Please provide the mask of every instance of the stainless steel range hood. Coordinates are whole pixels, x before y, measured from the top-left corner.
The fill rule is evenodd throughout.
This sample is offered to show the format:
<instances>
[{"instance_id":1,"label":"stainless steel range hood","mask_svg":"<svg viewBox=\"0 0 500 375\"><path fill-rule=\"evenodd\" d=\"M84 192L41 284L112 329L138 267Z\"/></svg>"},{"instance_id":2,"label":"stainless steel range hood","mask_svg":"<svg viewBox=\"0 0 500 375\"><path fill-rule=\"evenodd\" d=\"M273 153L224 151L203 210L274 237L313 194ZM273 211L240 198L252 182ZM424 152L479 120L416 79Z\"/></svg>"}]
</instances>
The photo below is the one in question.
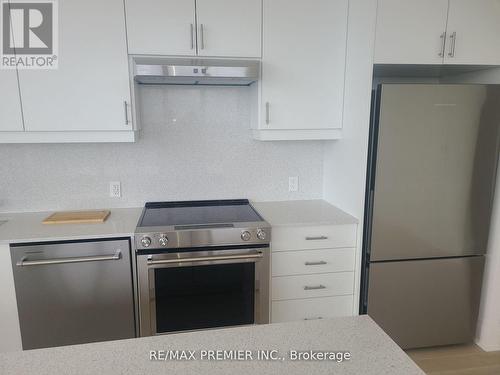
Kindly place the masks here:
<instances>
[{"instance_id":1,"label":"stainless steel range hood","mask_svg":"<svg viewBox=\"0 0 500 375\"><path fill-rule=\"evenodd\" d=\"M142 84L171 85L215 85L238 86L248 86L259 79L260 66L260 62L255 60L241 60L207 59L173 58L149 57L134 57L134 78L137 83Z\"/></svg>"}]
</instances>

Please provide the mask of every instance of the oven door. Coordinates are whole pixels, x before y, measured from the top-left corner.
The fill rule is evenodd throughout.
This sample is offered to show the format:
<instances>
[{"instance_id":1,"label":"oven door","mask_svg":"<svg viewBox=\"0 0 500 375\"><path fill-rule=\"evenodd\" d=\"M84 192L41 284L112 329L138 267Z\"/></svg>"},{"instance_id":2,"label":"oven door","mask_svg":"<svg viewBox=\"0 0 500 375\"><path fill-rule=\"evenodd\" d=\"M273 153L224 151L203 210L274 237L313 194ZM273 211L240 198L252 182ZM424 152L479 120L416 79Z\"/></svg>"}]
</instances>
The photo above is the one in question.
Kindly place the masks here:
<instances>
[{"instance_id":1,"label":"oven door","mask_svg":"<svg viewBox=\"0 0 500 375\"><path fill-rule=\"evenodd\" d=\"M265 249L236 249L137 255L140 329L141 337L172 332L261 323L269 323L269 248Z\"/></svg>"}]
</instances>

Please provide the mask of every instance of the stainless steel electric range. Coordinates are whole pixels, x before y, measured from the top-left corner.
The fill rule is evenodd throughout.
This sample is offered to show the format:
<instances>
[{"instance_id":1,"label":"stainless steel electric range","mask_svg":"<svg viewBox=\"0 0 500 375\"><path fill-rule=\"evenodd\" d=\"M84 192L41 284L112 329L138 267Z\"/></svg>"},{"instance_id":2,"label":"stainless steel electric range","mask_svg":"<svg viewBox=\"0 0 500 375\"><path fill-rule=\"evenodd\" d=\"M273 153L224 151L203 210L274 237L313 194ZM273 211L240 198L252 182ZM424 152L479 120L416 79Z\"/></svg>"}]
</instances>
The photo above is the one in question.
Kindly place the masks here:
<instances>
[{"instance_id":1,"label":"stainless steel electric range","mask_svg":"<svg viewBox=\"0 0 500 375\"><path fill-rule=\"evenodd\" d=\"M185 201L179 202L154 202L146 204L138 223L135 234L137 296L139 320L139 336L147 336L172 332L251 324L269 323L269 248L271 233L270 227L246 199L236 200Z\"/></svg>"}]
</instances>

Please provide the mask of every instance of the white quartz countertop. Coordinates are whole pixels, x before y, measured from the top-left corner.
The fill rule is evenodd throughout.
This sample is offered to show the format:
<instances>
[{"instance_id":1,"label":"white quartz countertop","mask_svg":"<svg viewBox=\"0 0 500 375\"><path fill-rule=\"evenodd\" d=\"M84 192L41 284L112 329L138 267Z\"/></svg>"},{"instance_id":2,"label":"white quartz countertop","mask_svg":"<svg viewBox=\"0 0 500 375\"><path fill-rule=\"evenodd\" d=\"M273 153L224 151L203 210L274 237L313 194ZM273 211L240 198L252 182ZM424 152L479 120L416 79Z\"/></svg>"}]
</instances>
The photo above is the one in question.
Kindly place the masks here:
<instances>
[{"instance_id":1,"label":"white quartz countertop","mask_svg":"<svg viewBox=\"0 0 500 375\"><path fill-rule=\"evenodd\" d=\"M128 237L133 235L140 215L143 208L118 208L110 209L111 213L105 222L92 224L42 224L42 221L53 212L15 213L0 213L0 223L7 221L0 225L0 243L11 243L30 242L86 239L117 237Z\"/></svg>"},{"instance_id":2,"label":"white quartz countertop","mask_svg":"<svg viewBox=\"0 0 500 375\"><path fill-rule=\"evenodd\" d=\"M281 374L292 375L296 374L407 375L423 375L423 373L401 349L367 316L305 321L193 332L117 341L0 354L0 373L5 375L10 374L51 374L195 374L199 375L210 374L252 375L259 374ZM351 359L341 362L327 360L305 361L291 361L291 351L301 351L350 352ZM195 360L166 360L150 361L150 351L177 350L194 351ZM251 356L247 356L247 360L208 360L209 350L251 351ZM273 361L256 360L258 350L277 350L280 359ZM200 357L206 351L204 360Z\"/></svg>"},{"instance_id":3,"label":"white quartz countertop","mask_svg":"<svg viewBox=\"0 0 500 375\"><path fill-rule=\"evenodd\" d=\"M0 243L10 243L69 240L133 236L142 208L116 208L111 210L111 214L104 223L88 224L42 224L43 220L53 212L0 213ZM253 202L251 203L263 218L273 226L283 226L332 225L353 224L359 222L355 218L323 200L302 200L300 201Z\"/></svg>"},{"instance_id":4,"label":"white quartz countertop","mask_svg":"<svg viewBox=\"0 0 500 375\"><path fill-rule=\"evenodd\" d=\"M254 207L268 223L274 226L297 226L320 225L334 225L357 224L358 220L352 216L336 207L323 200L299 200L295 201L259 202L251 202Z\"/></svg>"}]
</instances>

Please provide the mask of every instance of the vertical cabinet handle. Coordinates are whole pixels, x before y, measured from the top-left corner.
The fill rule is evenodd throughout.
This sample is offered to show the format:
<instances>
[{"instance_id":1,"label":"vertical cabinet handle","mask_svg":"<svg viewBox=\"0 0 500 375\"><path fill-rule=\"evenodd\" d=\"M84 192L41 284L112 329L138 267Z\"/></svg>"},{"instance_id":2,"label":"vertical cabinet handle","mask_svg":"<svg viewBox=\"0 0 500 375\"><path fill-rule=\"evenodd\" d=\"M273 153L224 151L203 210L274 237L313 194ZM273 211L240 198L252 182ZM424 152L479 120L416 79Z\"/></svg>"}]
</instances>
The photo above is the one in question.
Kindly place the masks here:
<instances>
[{"instance_id":1,"label":"vertical cabinet handle","mask_svg":"<svg viewBox=\"0 0 500 375\"><path fill-rule=\"evenodd\" d=\"M270 123L270 104L271 103L267 102L265 104L265 112L266 110L265 117L266 125L269 125Z\"/></svg>"},{"instance_id":2,"label":"vertical cabinet handle","mask_svg":"<svg viewBox=\"0 0 500 375\"><path fill-rule=\"evenodd\" d=\"M190 36L191 50L195 49L194 48L194 43L195 45L194 38L194 26L191 22L190 27Z\"/></svg>"},{"instance_id":3,"label":"vertical cabinet handle","mask_svg":"<svg viewBox=\"0 0 500 375\"><path fill-rule=\"evenodd\" d=\"M450 52L448 53L449 57L455 57L455 53L456 37L457 32L453 32L450 36L451 45L450 48Z\"/></svg>"},{"instance_id":4,"label":"vertical cabinet handle","mask_svg":"<svg viewBox=\"0 0 500 375\"><path fill-rule=\"evenodd\" d=\"M127 125L129 125L130 122L128 112L128 102L126 101L124 101L124 107L125 123Z\"/></svg>"},{"instance_id":5,"label":"vertical cabinet handle","mask_svg":"<svg viewBox=\"0 0 500 375\"><path fill-rule=\"evenodd\" d=\"M440 57L444 57L445 53L446 37L446 31L442 33L440 37L441 39L441 49L439 54L437 55Z\"/></svg>"},{"instance_id":6,"label":"vertical cabinet handle","mask_svg":"<svg viewBox=\"0 0 500 375\"><path fill-rule=\"evenodd\" d=\"M203 49L205 48L204 33L204 25L202 24L200 24L200 48Z\"/></svg>"}]
</instances>

